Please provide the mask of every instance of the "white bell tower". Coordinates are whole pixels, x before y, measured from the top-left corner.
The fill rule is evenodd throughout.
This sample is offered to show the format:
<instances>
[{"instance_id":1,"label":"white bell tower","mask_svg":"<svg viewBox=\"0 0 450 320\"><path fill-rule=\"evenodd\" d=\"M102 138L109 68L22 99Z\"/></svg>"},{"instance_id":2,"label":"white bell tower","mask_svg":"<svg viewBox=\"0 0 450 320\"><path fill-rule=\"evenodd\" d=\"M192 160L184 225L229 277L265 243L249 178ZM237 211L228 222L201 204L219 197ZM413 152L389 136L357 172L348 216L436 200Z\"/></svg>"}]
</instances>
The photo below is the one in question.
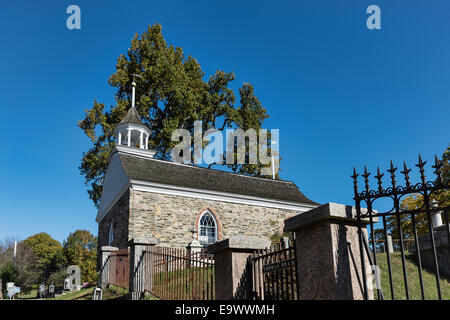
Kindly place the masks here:
<instances>
[{"instance_id":1,"label":"white bell tower","mask_svg":"<svg viewBox=\"0 0 450 320\"><path fill-rule=\"evenodd\" d=\"M142 78L142 76L133 74L132 91L132 105L128 112L119 124L115 127L114 134L116 138L116 146L125 146L131 148L137 148L141 149L148 150L148 141L151 131L141 120L137 111L135 107L135 88L136 86L135 77L139 77Z\"/></svg>"}]
</instances>

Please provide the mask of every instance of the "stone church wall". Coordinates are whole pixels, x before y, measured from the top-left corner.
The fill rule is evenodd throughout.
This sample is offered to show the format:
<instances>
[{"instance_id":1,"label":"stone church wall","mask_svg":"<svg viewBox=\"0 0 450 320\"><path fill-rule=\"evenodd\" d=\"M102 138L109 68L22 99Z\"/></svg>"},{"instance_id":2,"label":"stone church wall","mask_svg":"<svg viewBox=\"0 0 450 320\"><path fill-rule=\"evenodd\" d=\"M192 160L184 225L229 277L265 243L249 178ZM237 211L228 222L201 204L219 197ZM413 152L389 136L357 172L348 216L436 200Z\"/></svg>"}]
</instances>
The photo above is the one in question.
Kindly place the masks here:
<instances>
[{"instance_id":1,"label":"stone church wall","mask_svg":"<svg viewBox=\"0 0 450 320\"><path fill-rule=\"evenodd\" d=\"M161 245L184 248L189 244L192 239L191 229L197 226L199 215L208 209L214 213L219 223L219 240L228 238L235 235L240 235L262 237L269 239L271 235L282 232L284 220L299 213L297 211L239 204L171 195L158 194L134 190L130 190L130 218L128 239L135 237L152 237L157 239Z\"/></svg>"},{"instance_id":2,"label":"stone church wall","mask_svg":"<svg viewBox=\"0 0 450 320\"><path fill-rule=\"evenodd\" d=\"M128 229L129 207L129 201L130 191L126 191L103 219L99 222L98 239L98 248L101 248L103 246L108 246L108 242L110 226L111 222L114 221L114 237L113 241L110 245L121 249L128 247L127 240L128 242ZM100 264L100 260L98 260L98 267ZM101 259L99 254L97 259Z\"/></svg>"}]
</instances>

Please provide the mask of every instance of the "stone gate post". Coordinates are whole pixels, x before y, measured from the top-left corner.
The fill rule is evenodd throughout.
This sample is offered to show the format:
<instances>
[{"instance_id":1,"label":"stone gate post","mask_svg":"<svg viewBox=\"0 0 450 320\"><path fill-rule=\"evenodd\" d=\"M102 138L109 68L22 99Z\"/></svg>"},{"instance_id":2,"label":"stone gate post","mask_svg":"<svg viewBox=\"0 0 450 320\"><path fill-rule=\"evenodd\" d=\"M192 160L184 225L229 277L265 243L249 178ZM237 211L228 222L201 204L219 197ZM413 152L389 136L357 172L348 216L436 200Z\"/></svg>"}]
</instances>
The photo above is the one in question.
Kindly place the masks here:
<instances>
[{"instance_id":1,"label":"stone gate post","mask_svg":"<svg viewBox=\"0 0 450 320\"><path fill-rule=\"evenodd\" d=\"M129 297L132 300L139 300L143 297L144 293L146 277L145 273L146 267L146 259L144 259L144 253L146 246L152 246L157 244L157 240L150 238L135 238L129 241L130 251L130 266L129 289ZM153 279L149 279L150 282ZM149 285L152 286L151 282Z\"/></svg>"},{"instance_id":2,"label":"stone gate post","mask_svg":"<svg viewBox=\"0 0 450 320\"><path fill-rule=\"evenodd\" d=\"M357 222L356 217L356 209L351 206L333 203L328 203L285 220L284 231L295 231L297 268L299 295L300 300L330 300L363 299L363 282ZM368 295L369 299L373 299L371 268L367 255L365 262L367 279ZM365 237L367 237L367 228L368 220L363 220L364 225L362 229Z\"/></svg>"},{"instance_id":3,"label":"stone gate post","mask_svg":"<svg viewBox=\"0 0 450 320\"><path fill-rule=\"evenodd\" d=\"M250 299L251 289L251 269L248 268L248 258L255 250L264 249L270 246L270 241L261 238L241 236L235 236L212 244L207 247L207 252L215 255L215 300L230 300L235 299L238 294L241 299Z\"/></svg>"},{"instance_id":4,"label":"stone gate post","mask_svg":"<svg viewBox=\"0 0 450 320\"><path fill-rule=\"evenodd\" d=\"M109 259L111 252L119 250L117 247L107 246L102 246L101 249L101 258L100 279L100 288L105 289L109 283Z\"/></svg>"}]
</instances>

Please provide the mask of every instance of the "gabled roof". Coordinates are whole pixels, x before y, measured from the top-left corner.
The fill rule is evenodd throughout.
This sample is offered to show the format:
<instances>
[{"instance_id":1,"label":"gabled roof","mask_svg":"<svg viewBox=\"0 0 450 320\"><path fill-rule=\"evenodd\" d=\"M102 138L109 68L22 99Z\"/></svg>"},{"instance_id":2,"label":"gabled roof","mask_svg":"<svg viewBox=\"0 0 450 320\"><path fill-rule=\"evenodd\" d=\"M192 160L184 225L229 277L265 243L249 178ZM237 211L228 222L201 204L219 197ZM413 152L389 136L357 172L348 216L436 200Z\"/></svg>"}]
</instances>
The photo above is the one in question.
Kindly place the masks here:
<instances>
[{"instance_id":1,"label":"gabled roof","mask_svg":"<svg viewBox=\"0 0 450 320\"><path fill-rule=\"evenodd\" d=\"M308 204L317 205L317 203L307 198L298 188L293 182L263 178L246 176L218 170L204 168L191 165L187 165L149 158L144 158L119 152L120 160L125 173L131 180L135 180L170 185L180 187L191 188L243 195Z\"/></svg>"},{"instance_id":2,"label":"gabled roof","mask_svg":"<svg viewBox=\"0 0 450 320\"><path fill-rule=\"evenodd\" d=\"M135 107L133 105L128 111L126 115L121 121L118 125L123 124L129 123L141 125L145 125L142 121Z\"/></svg>"}]
</instances>

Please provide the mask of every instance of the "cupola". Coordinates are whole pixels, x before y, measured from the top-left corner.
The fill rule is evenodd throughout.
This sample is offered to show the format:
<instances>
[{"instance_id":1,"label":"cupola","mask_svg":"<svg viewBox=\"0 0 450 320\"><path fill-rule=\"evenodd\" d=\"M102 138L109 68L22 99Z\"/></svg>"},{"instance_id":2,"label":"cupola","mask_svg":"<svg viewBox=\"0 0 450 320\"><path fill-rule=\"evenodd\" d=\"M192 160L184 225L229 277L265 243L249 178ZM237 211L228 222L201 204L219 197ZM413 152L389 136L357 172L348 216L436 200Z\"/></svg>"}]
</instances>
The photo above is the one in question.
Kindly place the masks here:
<instances>
[{"instance_id":1,"label":"cupola","mask_svg":"<svg viewBox=\"0 0 450 320\"><path fill-rule=\"evenodd\" d=\"M125 146L131 148L137 148L141 149L148 150L148 142L151 131L142 121L135 107L135 90L136 84L133 78L132 87L132 106L128 111L126 115L119 124L115 127L114 132L116 139L116 145L121 146ZM134 77L139 75L133 75Z\"/></svg>"}]
</instances>

